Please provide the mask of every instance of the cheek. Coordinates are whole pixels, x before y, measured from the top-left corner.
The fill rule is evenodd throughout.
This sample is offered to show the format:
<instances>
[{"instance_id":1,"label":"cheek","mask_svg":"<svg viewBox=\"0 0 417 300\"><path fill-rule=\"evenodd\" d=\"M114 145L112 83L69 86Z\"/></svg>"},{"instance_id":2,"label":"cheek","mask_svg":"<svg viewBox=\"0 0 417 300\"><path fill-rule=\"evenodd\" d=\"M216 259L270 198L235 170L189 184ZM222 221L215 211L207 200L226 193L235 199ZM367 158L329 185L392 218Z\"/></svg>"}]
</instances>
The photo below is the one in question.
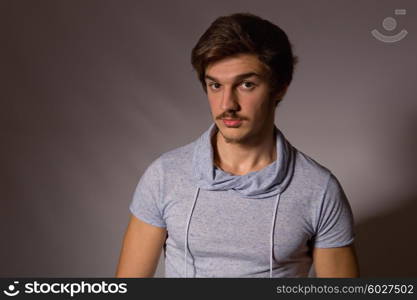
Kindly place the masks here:
<instances>
[{"instance_id":1,"label":"cheek","mask_svg":"<svg viewBox=\"0 0 417 300\"><path fill-rule=\"evenodd\" d=\"M215 98L208 96L208 101L210 109L213 115L217 115L219 111L219 109L218 105L216 105L217 102Z\"/></svg>"},{"instance_id":2,"label":"cheek","mask_svg":"<svg viewBox=\"0 0 417 300\"><path fill-rule=\"evenodd\" d=\"M271 106L270 102L267 98L262 95L263 96L255 95L257 96L250 97L246 99L245 104L243 109L248 113L258 116L261 115L265 115L270 109L271 111Z\"/></svg>"}]
</instances>

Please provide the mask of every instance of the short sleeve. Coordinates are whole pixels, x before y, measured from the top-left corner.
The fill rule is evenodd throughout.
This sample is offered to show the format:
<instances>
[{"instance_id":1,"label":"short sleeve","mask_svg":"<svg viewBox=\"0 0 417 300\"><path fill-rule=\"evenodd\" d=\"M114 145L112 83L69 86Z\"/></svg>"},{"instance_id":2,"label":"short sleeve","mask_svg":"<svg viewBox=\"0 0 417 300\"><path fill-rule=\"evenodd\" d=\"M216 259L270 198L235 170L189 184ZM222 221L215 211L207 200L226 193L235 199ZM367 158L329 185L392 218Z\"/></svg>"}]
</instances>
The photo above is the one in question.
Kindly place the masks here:
<instances>
[{"instance_id":1,"label":"short sleeve","mask_svg":"<svg viewBox=\"0 0 417 300\"><path fill-rule=\"evenodd\" d=\"M149 224L159 227L166 227L161 207L162 183L162 176L161 163L160 159L157 159L147 168L138 183L134 192L132 200L130 204L129 209L133 215L134 215L139 219Z\"/></svg>"},{"instance_id":2,"label":"short sleeve","mask_svg":"<svg viewBox=\"0 0 417 300\"><path fill-rule=\"evenodd\" d=\"M317 230L314 241L314 247L321 248L342 247L353 243L355 235L354 230L354 223L353 214L350 205L342 187L336 177L331 173L323 197L319 212Z\"/></svg>"}]
</instances>

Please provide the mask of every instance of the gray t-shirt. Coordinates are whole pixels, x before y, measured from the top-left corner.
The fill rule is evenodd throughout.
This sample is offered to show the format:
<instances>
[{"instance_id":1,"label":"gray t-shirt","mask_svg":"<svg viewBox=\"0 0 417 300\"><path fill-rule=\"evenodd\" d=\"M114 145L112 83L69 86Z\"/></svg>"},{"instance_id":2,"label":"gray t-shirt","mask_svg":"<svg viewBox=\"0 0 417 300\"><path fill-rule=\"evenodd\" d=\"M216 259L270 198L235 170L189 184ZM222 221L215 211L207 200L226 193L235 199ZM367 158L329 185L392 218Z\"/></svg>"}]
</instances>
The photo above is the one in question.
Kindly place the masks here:
<instances>
[{"instance_id":1,"label":"gray t-shirt","mask_svg":"<svg viewBox=\"0 0 417 300\"><path fill-rule=\"evenodd\" d=\"M275 127L277 134L277 160L261 170L240 176L230 174L215 167L213 163L213 154L210 140L217 128L213 123L208 130L194 142L163 154L148 167L139 181L129 208L136 217L149 224L166 228L168 232L165 255L165 277L307 277L312 263L312 251L314 247L323 248L347 246L352 243L354 238L352 210L338 179L326 168L292 146L279 129Z\"/></svg>"}]
</instances>

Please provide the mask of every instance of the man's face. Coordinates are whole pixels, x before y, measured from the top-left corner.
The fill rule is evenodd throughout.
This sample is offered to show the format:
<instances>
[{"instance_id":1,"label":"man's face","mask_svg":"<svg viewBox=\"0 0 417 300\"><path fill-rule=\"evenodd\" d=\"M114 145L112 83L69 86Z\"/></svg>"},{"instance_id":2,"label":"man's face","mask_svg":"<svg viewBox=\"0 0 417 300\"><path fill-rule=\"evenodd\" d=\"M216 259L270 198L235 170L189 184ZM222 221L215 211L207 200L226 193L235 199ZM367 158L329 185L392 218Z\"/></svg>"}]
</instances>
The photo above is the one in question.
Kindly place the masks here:
<instances>
[{"instance_id":1,"label":"man's face","mask_svg":"<svg viewBox=\"0 0 417 300\"><path fill-rule=\"evenodd\" d=\"M218 128L220 133L228 143L236 143L247 144L257 140L265 135L265 132L272 128L274 123L275 99L270 99L270 86L267 77L267 73L264 66L255 55L249 54L239 54L239 55L228 57L211 64L206 68L205 78L208 98L213 118Z\"/></svg>"}]
</instances>

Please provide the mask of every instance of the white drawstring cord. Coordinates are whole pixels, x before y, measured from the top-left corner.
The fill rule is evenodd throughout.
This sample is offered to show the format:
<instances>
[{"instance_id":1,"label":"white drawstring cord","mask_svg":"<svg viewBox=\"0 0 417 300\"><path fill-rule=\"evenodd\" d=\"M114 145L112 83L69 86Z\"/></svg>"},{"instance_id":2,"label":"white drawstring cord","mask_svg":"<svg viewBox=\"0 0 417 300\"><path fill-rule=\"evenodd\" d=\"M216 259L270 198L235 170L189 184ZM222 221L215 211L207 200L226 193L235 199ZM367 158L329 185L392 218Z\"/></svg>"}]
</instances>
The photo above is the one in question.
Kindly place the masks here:
<instances>
[{"instance_id":1,"label":"white drawstring cord","mask_svg":"<svg viewBox=\"0 0 417 300\"><path fill-rule=\"evenodd\" d=\"M185 240L184 251L185 253L184 262L185 265L184 270L185 268L184 275L185 273L184 277L187 278L187 262L188 244L188 235L191 218L196 202L199 192L199 190L201 189L197 188L194 198L193 202L189 215L187 219L186 227Z\"/></svg>"},{"instance_id":2,"label":"white drawstring cord","mask_svg":"<svg viewBox=\"0 0 417 300\"><path fill-rule=\"evenodd\" d=\"M270 246L270 278L272 278L272 268L274 241L274 231L276 219L278 205L280 200L280 196L281 194L279 193L276 198L276 200L274 210L271 227Z\"/></svg>"}]
</instances>

